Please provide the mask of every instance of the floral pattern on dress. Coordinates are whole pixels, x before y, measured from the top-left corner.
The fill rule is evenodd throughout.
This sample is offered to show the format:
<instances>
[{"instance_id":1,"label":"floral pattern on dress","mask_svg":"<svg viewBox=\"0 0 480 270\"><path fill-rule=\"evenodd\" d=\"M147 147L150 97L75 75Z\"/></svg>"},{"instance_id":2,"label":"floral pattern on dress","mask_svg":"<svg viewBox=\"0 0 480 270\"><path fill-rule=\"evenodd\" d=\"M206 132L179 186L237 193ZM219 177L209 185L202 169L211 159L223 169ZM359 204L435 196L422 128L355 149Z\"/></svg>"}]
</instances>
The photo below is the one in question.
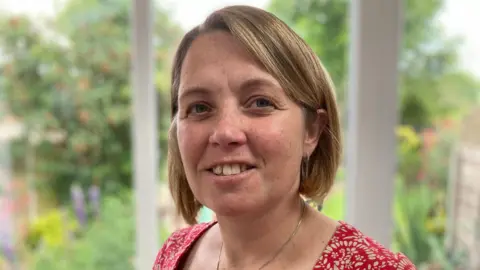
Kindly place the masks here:
<instances>
[{"instance_id":1,"label":"floral pattern on dress","mask_svg":"<svg viewBox=\"0 0 480 270\"><path fill-rule=\"evenodd\" d=\"M415 266L407 257L400 253L394 253L385 248L374 240L366 236L354 227L344 222L340 222L340 224L319 258L316 263L313 269L332 270L361 270L365 269L372 270L416 270ZM179 230L173 233L167 240L158 254L152 270L177 270L184 255L186 255L196 240L200 238L209 228L216 224L216 222L209 222L195 225L191 227Z\"/></svg>"},{"instance_id":2,"label":"floral pattern on dress","mask_svg":"<svg viewBox=\"0 0 480 270\"><path fill-rule=\"evenodd\" d=\"M416 269L407 257L400 253L393 253L372 239L366 236L354 227L344 222L340 222L341 225L339 226L327 245L320 258L318 259L314 269L339 270L361 269L404 270L412 270Z\"/></svg>"}]
</instances>

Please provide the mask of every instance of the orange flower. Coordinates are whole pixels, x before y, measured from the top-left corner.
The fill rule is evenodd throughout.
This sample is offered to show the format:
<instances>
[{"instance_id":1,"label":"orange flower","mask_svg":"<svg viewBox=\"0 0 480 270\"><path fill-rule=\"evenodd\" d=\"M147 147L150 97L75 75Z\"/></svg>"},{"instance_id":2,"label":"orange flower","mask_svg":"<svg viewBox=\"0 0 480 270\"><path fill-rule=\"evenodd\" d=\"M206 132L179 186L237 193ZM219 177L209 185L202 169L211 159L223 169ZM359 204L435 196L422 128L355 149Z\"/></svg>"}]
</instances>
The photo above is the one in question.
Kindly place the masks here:
<instances>
[{"instance_id":1,"label":"orange flower","mask_svg":"<svg viewBox=\"0 0 480 270\"><path fill-rule=\"evenodd\" d=\"M15 17L11 18L9 21L9 25L12 27L16 27L18 26L20 21L19 18Z\"/></svg>"},{"instance_id":2,"label":"orange flower","mask_svg":"<svg viewBox=\"0 0 480 270\"><path fill-rule=\"evenodd\" d=\"M437 138L437 134L435 130L431 129L425 129L423 132L424 147L426 151L428 151L436 144Z\"/></svg>"}]
</instances>

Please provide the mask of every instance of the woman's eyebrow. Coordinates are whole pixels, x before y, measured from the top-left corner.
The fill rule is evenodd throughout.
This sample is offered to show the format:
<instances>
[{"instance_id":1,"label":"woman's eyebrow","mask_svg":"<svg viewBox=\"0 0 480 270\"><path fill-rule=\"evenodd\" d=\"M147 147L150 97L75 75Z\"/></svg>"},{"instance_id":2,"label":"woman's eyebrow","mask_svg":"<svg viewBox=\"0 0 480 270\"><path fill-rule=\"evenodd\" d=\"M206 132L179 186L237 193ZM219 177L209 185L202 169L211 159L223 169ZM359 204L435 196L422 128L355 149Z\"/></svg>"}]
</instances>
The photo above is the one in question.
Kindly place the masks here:
<instances>
[{"instance_id":1,"label":"woman's eyebrow","mask_svg":"<svg viewBox=\"0 0 480 270\"><path fill-rule=\"evenodd\" d=\"M244 81L240 86L240 91L253 88L260 87L273 87L277 88L280 87L277 83L273 82L270 80L264 78L256 77L255 78L251 78Z\"/></svg>"},{"instance_id":2,"label":"woman's eyebrow","mask_svg":"<svg viewBox=\"0 0 480 270\"><path fill-rule=\"evenodd\" d=\"M246 80L241 83L238 90L242 92L246 90L251 90L257 88L262 87L281 88L278 84L271 80L264 78L258 77L254 77ZM196 97L200 96L202 97L211 94L211 92L208 88L200 86L187 86L181 88L179 98L179 102L185 101L187 99L193 96Z\"/></svg>"},{"instance_id":3,"label":"woman's eyebrow","mask_svg":"<svg viewBox=\"0 0 480 270\"><path fill-rule=\"evenodd\" d=\"M181 101L190 98L188 97L197 96L204 96L208 95L210 91L207 88L199 86L194 86L190 87L187 87L182 89L181 93L179 96L179 102L183 102Z\"/></svg>"}]
</instances>

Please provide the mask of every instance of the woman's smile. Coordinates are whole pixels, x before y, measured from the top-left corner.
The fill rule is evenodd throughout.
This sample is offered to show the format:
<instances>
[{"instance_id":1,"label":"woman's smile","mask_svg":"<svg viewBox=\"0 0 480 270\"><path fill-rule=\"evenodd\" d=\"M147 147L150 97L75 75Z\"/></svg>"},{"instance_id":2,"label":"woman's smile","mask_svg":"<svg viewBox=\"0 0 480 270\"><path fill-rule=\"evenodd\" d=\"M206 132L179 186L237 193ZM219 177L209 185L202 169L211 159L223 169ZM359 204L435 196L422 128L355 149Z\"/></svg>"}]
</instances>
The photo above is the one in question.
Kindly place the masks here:
<instances>
[{"instance_id":1,"label":"woman's smile","mask_svg":"<svg viewBox=\"0 0 480 270\"><path fill-rule=\"evenodd\" d=\"M206 178L210 181L212 181L214 185L218 186L219 188L224 187L232 187L240 185L247 181L253 177L256 171L256 167L250 167L244 164L226 164L216 166L212 169L206 170L207 173Z\"/></svg>"},{"instance_id":2,"label":"woman's smile","mask_svg":"<svg viewBox=\"0 0 480 270\"><path fill-rule=\"evenodd\" d=\"M233 164L228 164L216 165L210 169L207 171L209 171L218 176L227 176L236 175L245 172L245 171L253 169L254 167L247 164L237 163L231 163Z\"/></svg>"}]
</instances>

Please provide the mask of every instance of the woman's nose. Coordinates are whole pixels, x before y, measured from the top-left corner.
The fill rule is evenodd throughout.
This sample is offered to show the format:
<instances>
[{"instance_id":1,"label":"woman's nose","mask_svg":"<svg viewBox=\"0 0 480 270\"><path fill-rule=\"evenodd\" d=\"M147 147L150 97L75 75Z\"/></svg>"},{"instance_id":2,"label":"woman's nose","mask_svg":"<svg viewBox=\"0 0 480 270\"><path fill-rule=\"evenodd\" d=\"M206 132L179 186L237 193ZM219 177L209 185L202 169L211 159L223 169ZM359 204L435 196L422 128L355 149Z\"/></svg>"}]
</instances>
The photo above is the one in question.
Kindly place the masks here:
<instances>
[{"instance_id":1,"label":"woman's nose","mask_svg":"<svg viewBox=\"0 0 480 270\"><path fill-rule=\"evenodd\" d=\"M210 143L221 147L225 147L238 146L246 143L246 135L244 131L244 126L245 122L240 111L236 108L228 108L230 109L225 109L218 115L218 119L216 122L209 139Z\"/></svg>"}]
</instances>

